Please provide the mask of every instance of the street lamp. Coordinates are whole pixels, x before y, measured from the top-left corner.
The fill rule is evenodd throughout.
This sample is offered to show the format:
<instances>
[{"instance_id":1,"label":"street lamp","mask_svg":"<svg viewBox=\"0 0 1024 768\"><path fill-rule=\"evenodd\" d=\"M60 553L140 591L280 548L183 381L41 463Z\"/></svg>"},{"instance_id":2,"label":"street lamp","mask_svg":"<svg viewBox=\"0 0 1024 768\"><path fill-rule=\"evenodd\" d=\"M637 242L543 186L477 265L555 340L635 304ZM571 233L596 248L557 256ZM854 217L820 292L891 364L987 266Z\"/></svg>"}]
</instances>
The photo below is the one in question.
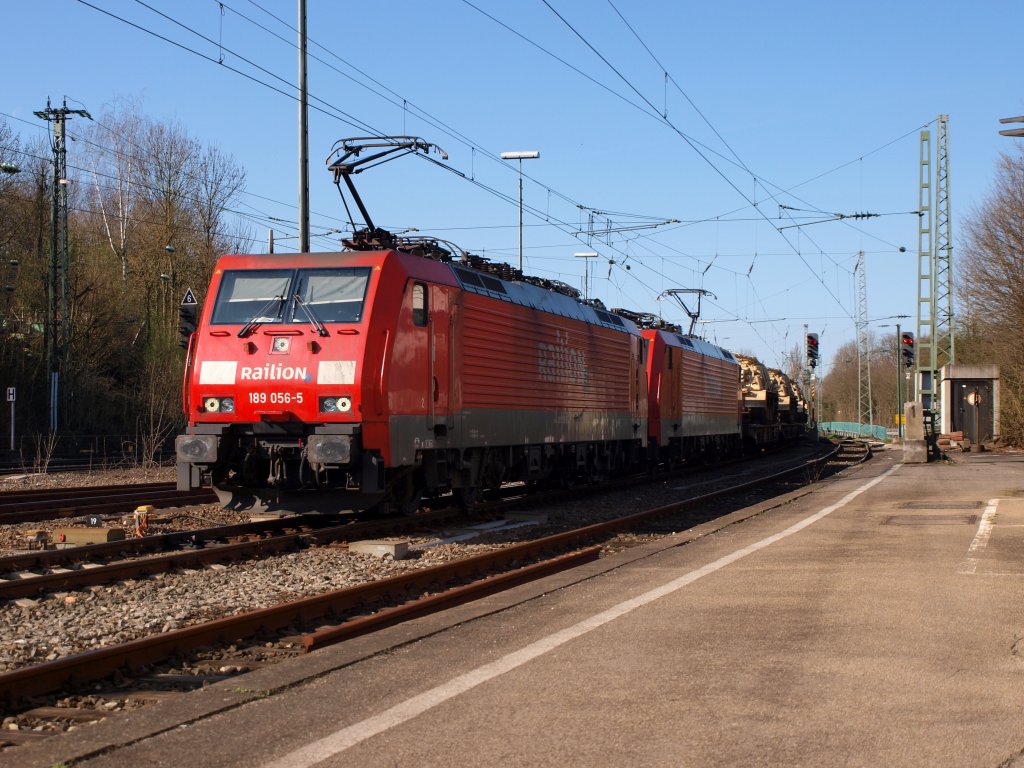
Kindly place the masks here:
<instances>
[{"instance_id":1,"label":"street lamp","mask_svg":"<svg viewBox=\"0 0 1024 768\"><path fill-rule=\"evenodd\" d=\"M3 174L11 175L19 173L21 169L16 164L5 162L0 164L0 172L5 173Z\"/></svg>"},{"instance_id":2,"label":"street lamp","mask_svg":"<svg viewBox=\"0 0 1024 768\"><path fill-rule=\"evenodd\" d=\"M523 265L523 242L522 238L523 230L523 195L522 172L522 160L527 159L535 159L540 157L539 151L511 151L499 153L502 160L518 160L519 169L519 269L522 273Z\"/></svg>"},{"instance_id":3,"label":"street lamp","mask_svg":"<svg viewBox=\"0 0 1024 768\"><path fill-rule=\"evenodd\" d=\"M585 259L584 288L584 301L589 300L589 259L596 258L600 255L596 252L591 251L587 252L580 252L574 253L574 257Z\"/></svg>"},{"instance_id":4,"label":"street lamp","mask_svg":"<svg viewBox=\"0 0 1024 768\"><path fill-rule=\"evenodd\" d=\"M1024 138L1024 128L1016 128L1010 129L1000 130L1000 135L1019 138ZM999 122L1003 124L1016 123L1024 123L1024 116L1016 116L1018 117L1001 118Z\"/></svg>"}]
</instances>

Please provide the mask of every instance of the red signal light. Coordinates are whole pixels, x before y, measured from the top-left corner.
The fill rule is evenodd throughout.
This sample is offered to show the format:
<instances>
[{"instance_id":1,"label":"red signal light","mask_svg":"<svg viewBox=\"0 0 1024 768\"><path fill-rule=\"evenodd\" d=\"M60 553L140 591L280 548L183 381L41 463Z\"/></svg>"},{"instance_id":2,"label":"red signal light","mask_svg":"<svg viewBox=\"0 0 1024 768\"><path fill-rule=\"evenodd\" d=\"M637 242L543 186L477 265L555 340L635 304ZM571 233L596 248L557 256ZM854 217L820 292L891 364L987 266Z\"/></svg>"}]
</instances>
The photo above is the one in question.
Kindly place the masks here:
<instances>
[{"instance_id":1,"label":"red signal light","mask_svg":"<svg viewBox=\"0 0 1024 768\"><path fill-rule=\"evenodd\" d=\"M819 356L818 341L818 334L814 333L808 333L806 336L806 354L808 365L812 368L816 367L816 364Z\"/></svg>"},{"instance_id":2,"label":"red signal light","mask_svg":"<svg viewBox=\"0 0 1024 768\"><path fill-rule=\"evenodd\" d=\"M914 362L914 337L913 333L907 332L901 333L901 350L904 362L904 363L908 368L912 366Z\"/></svg>"}]
</instances>

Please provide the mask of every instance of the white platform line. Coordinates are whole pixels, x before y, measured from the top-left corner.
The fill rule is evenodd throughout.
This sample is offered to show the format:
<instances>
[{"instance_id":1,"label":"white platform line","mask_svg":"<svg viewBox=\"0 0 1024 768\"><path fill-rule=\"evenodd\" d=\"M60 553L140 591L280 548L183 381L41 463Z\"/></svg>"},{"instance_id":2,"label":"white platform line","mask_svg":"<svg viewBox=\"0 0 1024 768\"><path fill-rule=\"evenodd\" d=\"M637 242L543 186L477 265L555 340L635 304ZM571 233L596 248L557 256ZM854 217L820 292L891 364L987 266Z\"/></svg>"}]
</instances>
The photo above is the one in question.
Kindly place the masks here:
<instances>
[{"instance_id":1,"label":"white platform line","mask_svg":"<svg viewBox=\"0 0 1024 768\"><path fill-rule=\"evenodd\" d=\"M969 548L966 559L958 570L959 574L975 574L980 561L980 555L987 545L993 529L999 498L989 500L981 518L977 532Z\"/></svg>"},{"instance_id":2,"label":"white platform line","mask_svg":"<svg viewBox=\"0 0 1024 768\"><path fill-rule=\"evenodd\" d=\"M801 520L784 530L716 560L634 598L625 601L501 658L463 674L355 724L348 726L266 764L264 768L307 768L336 755L376 735L410 720L459 695L516 668L641 607L672 593L747 556L765 548L800 531L842 507L895 472L901 465L897 464L883 474L853 490L838 501Z\"/></svg>"}]
</instances>

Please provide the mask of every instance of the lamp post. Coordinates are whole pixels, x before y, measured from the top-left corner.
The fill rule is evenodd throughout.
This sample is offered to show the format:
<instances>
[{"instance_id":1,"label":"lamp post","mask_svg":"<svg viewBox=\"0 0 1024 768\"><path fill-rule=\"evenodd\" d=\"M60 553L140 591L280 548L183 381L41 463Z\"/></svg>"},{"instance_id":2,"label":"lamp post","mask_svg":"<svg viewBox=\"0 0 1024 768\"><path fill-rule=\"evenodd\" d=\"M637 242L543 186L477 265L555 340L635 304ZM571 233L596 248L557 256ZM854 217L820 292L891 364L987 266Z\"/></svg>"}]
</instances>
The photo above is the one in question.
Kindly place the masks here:
<instances>
[{"instance_id":1,"label":"lamp post","mask_svg":"<svg viewBox=\"0 0 1024 768\"><path fill-rule=\"evenodd\" d=\"M589 300L589 259L596 258L600 255L596 252L591 251L587 252L580 252L574 253L574 257L585 259L584 264L585 268L584 279L584 301Z\"/></svg>"},{"instance_id":2,"label":"lamp post","mask_svg":"<svg viewBox=\"0 0 1024 768\"><path fill-rule=\"evenodd\" d=\"M539 158L540 154L539 151L511 151L499 153L502 160L518 160L519 182L519 269L522 273L523 265L523 194L522 171L522 160Z\"/></svg>"},{"instance_id":3,"label":"lamp post","mask_svg":"<svg viewBox=\"0 0 1024 768\"><path fill-rule=\"evenodd\" d=\"M7 398L10 404L10 450L13 454L15 443L15 387L7 387ZM0 163L0 172L6 175L13 175L19 173L21 169L16 165L8 162ZM9 266L16 269L19 263L17 259L10 259ZM5 286L5 290L13 290L13 286Z\"/></svg>"}]
</instances>

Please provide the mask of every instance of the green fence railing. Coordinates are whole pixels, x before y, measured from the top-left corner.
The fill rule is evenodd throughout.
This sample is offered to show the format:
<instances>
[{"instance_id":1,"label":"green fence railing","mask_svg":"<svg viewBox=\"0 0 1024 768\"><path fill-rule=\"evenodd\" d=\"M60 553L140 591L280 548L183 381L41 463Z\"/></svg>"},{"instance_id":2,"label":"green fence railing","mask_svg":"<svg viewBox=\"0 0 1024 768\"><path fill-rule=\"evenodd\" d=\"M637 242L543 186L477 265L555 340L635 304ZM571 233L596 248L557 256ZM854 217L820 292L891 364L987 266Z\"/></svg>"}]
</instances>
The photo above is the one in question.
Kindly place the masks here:
<instances>
[{"instance_id":1,"label":"green fence railing","mask_svg":"<svg viewBox=\"0 0 1024 768\"><path fill-rule=\"evenodd\" d=\"M885 427L876 425L869 425L852 422L820 422L818 426L821 432L851 437L869 437L877 440L884 441L887 436Z\"/></svg>"}]
</instances>

